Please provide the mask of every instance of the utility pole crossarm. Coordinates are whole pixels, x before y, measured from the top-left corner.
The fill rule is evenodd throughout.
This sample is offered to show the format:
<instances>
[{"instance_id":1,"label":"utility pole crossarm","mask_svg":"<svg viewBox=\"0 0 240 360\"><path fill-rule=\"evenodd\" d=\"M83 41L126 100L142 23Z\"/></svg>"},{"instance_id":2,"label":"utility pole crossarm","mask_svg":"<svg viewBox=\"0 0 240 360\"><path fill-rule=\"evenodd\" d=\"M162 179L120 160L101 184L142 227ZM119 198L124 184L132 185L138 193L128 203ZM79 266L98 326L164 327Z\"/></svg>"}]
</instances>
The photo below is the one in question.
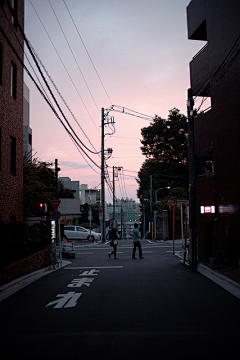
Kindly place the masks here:
<instances>
[{"instance_id":1,"label":"utility pole crossarm","mask_svg":"<svg viewBox=\"0 0 240 360\"><path fill-rule=\"evenodd\" d=\"M124 113L124 114L133 116L144 119L144 120L153 121L154 118L151 116L137 112L133 110L129 109L128 108L116 105L111 105L111 108L107 111L115 111L120 113Z\"/></svg>"}]
</instances>

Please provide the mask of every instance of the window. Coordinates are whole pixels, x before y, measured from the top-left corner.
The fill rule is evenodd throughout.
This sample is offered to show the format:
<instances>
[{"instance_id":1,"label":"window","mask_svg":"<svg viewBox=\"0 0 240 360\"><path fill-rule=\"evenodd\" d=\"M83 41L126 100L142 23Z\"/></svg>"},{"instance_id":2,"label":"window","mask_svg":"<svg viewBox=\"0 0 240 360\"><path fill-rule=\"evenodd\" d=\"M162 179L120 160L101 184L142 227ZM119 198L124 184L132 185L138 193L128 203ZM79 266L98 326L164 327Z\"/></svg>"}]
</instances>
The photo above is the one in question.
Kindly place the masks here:
<instances>
[{"instance_id":1,"label":"window","mask_svg":"<svg viewBox=\"0 0 240 360\"><path fill-rule=\"evenodd\" d=\"M16 140L15 138L11 136L10 138L11 150L10 168L10 174L15 175L16 175Z\"/></svg>"},{"instance_id":2,"label":"window","mask_svg":"<svg viewBox=\"0 0 240 360\"><path fill-rule=\"evenodd\" d=\"M80 227L77 227L76 230L80 232L86 232L86 230Z\"/></svg>"},{"instance_id":3,"label":"window","mask_svg":"<svg viewBox=\"0 0 240 360\"><path fill-rule=\"evenodd\" d=\"M16 92L17 76L17 69L16 65L12 62L11 65L11 95L16 101Z\"/></svg>"},{"instance_id":4,"label":"window","mask_svg":"<svg viewBox=\"0 0 240 360\"><path fill-rule=\"evenodd\" d=\"M75 227L68 226L64 226L64 230L73 231L75 230Z\"/></svg>"},{"instance_id":5,"label":"window","mask_svg":"<svg viewBox=\"0 0 240 360\"><path fill-rule=\"evenodd\" d=\"M13 12L12 17L12 23L16 29L17 27L17 0L11 0L11 4Z\"/></svg>"},{"instance_id":6,"label":"window","mask_svg":"<svg viewBox=\"0 0 240 360\"><path fill-rule=\"evenodd\" d=\"M200 154L196 154L195 157L195 172L196 178L210 177L214 176L214 153L213 149L210 149Z\"/></svg>"}]
</instances>

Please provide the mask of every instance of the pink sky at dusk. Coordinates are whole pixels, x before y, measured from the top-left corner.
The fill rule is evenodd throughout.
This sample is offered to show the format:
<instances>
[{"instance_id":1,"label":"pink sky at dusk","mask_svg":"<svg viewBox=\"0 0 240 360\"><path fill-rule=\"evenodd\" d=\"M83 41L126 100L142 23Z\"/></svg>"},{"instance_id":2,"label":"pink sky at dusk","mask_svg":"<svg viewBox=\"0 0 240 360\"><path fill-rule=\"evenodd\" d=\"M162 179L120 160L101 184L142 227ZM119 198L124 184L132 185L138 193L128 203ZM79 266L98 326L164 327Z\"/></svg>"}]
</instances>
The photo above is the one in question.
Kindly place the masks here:
<instances>
[{"instance_id":1,"label":"pink sky at dusk","mask_svg":"<svg viewBox=\"0 0 240 360\"><path fill-rule=\"evenodd\" d=\"M186 115L186 93L190 83L189 76L189 63L194 55L204 44L203 42L191 41L187 39L187 31L186 10L189 0L80 0L51 0L51 6L49 0L25 0L25 34L82 128L87 135L87 139L66 108L61 99L57 96L64 113L82 142L88 147L92 149L89 139L96 149L100 151L100 130L101 108L109 108L113 103L153 117L157 114L162 117L166 118L170 109L176 107ZM26 73L24 81L30 90L30 123L33 133L33 149L40 160L54 163L57 158L61 169L59 176L69 177L91 187L100 186L100 170L93 165L94 171L83 158L74 145L64 128L44 100ZM149 125L149 121L112 111L109 115L114 116L116 133L105 138L105 148L113 148L113 156L107 161L109 174L112 180L112 166L123 166L125 184L125 195L137 201L136 191L138 186L135 178L144 160L140 150L141 128ZM79 33L107 92L107 96L79 36ZM91 158L100 166L100 156L89 153ZM122 192L116 181L116 197L121 198ZM111 195L106 185L106 201L111 202ZM69 10L79 32L77 32L68 11ZM25 65L33 72L26 58ZM59 21L67 39L66 41L58 22ZM34 64L27 50L27 58ZM48 81L55 94L57 94L49 80ZM57 22L53 8L58 18ZM72 79L68 76L65 67ZM54 48L56 48L61 61ZM70 51L67 40L71 47Z\"/></svg>"}]
</instances>

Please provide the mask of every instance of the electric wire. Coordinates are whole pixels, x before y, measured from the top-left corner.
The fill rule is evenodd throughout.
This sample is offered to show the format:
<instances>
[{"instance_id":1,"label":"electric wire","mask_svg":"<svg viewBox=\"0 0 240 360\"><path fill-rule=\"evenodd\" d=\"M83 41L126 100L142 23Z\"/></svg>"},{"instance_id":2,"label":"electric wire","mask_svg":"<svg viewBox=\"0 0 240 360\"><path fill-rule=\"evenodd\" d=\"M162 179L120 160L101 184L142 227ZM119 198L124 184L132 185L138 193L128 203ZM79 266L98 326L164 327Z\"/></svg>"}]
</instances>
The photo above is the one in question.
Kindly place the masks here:
<instances>
[{"instance_id":1,"label":"electric wire","mask_svg":"<svg viewBox=\"0 0 240 360\"><path fill-rule=\"evenodd\" d=\"M52 91L45 77L42 72L37 60L32 50L27 38L26 37L20 25L19 26L19 27L25 42L36 65L40 74L43 79L45 84L53 99L58 109L66 122L74 135L81 144L83 146L90 152L94 154L97 154L93 152L88 148L86 146L80 139L77 135L73 129L65 116ZM91 161L96 165L96 163L88 156L82 148L82 152L83 150L86 156L87 155Z\"/></svg>"},{"instance_id":2,"label":"electric wire","mask_svg":"<svg viewBox=\"0 0 240 360\"><path fill-rule=\"evenodd\" d=\"M205 84L198 92L195 96L194 98L194 102L195 100L204 89L207 89L206 94L206 95L210 95L222 79L227 71L228 71L230 67L240 53L240 49L239 48L231 60L231 58L230 57L237 47L239 45L240 35L239 35L228 53L220 65L211 77ZM226 64L228 60L232 62L227 66L225 70L223 68L225 64ZM214 86L210 87L211 83L214 79L215 78L216 80L214 81L216 81ZM222 70L220 69L223 69L223 73L219 75L218 73ZM199 112L200 108L199 106L198 110Z\"/></svg>"},{"instance_id":3,"label":"electric wire","mask_svg":"<svg viewBox=\"0 0 240 360\"><path fill-rule=\"evenodd\" d=\"M115 111L120 113L124 113L124 114L133 116L144 119L145 120L149 121L153 121L154 119L154 117L148 115L132 110L128 108L117 105L111 105L109 111Z\"/></svg>"},{"instance_id":4,"label":"electric wire","mask_svg":"<svg viewBox=\"0 0 240 360\"><path fill-rule=\"evenodd\" d=\"M50 0L48 0L49 3L56 18L60 28L67 43L74 59L78 68L79 71L82 77L89 92L95 105L97 109L98 111L99 109L99 107L98 107L90 89L85 78L77 60L72 49L65 33L62 27L55 11L52 5Z\"/></svg>"},{"instance_id":5,"label":"electric wire","mask_svg":"<svg viewBox=\"0 0 240 360\"><path fill-rule=\"evenodd\" d=\"M73 113L63 97L57 87L47 70L46 68L43 64L40 58L34 49L30 42L29 41L29 46L30 44L32 50L38 61L42 67L49 79L52 83L55 89L70 113L77 124L95 151L95 152L90 151L94 154L98 154L102 151L97 151L93 144L91 142L87 135L84 131L80 124Z\"/></svg>"},{"instance_id":6,"label":"electric wire","mask_svg":"<svg viewBox=\"0 0 240 360\"><path fill-rule=\"evenodd\" d=\"M33 82L52 110L72 139L81 149L84 153L94 164L96 166L100 169L99 165L93 161L90 157L81 147L71 133L67 128L58 114L56 110L52 104L48 99L35 80L30 72L25 65L14 47L11 43L1 26L0 25L0 30L3 35L11 48L17 57L19 61L22 66L26 71ZM48 87L49 91L54 99L55 101L55 98L51 91L51 90L44 77L38 64L34 58L34 56L31 52L31 48L29 46L28 41L18 21L16 21L22 36L35 62L40 73L43 78L45 83ZM6 18L8 19L8 18L3 8L2 9ZM11 10L11 6L8 0L8 4ZM58 104L57 105L58 107L61 112L61 110Z\"/></svg>"},{"instance_id":7,"label":"electric wire","mask_svg":"<svg viewBox=\"0 0 240 360\"><path fill-rule=\"evenodd\" d=\"M111 104L112 102L101 79L97 70L87 49L84 42L83 41L83 40L77 27L66 3L65 0L63 0L64 3L70 16L75 27L79 37L84 47L89 58L96 73L103 88L107 96L109 101L110 101Z\"/></svg>"},{"instance_id":8,"label":"electric wire","mask_svg":"<svg viewBox=\"0 0 240 360\"><path fill-rule=\"evenodd\" d=\"M99 130L96 125L86 105L77 88L72 78L63 61L54 44L43 23L34 6L31 0L29 0L38 18L46 33L53 47L67 74L75 89L81 101L93 123L97 131L99 132Z\"/></svg>"}]
</instances>

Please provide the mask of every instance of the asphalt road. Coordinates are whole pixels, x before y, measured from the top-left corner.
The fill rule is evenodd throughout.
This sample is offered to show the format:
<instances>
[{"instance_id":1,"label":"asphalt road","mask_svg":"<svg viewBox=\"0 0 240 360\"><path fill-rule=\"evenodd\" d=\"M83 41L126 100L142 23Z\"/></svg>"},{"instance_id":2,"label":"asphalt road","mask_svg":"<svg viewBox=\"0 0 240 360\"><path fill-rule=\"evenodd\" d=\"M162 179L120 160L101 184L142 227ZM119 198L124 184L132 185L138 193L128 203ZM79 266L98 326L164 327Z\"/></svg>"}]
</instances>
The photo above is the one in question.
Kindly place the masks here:
<instances>
[{"instance_id":1,"label":"asphalt road","mask_svg":"<svg viewBox=\"0 0 240 360\"><path fill-rule=\"evenodd\" d=\"M0 303L1 335L1 359L35 360L40 359L151 359L239 359L240 303L238 299L199 273L192 273L189 268L183 265L178 257L172 255L172 242L156 243L141 240L144 260L131 260L132 244L131 240L118 241L118 260L108 258L108 253L112 248L107 244L76 243L76 257L71 264L38 280L4 300ZM175 246L175 251L181 251L180 244Z\"/></svg>"}]
</instances>

